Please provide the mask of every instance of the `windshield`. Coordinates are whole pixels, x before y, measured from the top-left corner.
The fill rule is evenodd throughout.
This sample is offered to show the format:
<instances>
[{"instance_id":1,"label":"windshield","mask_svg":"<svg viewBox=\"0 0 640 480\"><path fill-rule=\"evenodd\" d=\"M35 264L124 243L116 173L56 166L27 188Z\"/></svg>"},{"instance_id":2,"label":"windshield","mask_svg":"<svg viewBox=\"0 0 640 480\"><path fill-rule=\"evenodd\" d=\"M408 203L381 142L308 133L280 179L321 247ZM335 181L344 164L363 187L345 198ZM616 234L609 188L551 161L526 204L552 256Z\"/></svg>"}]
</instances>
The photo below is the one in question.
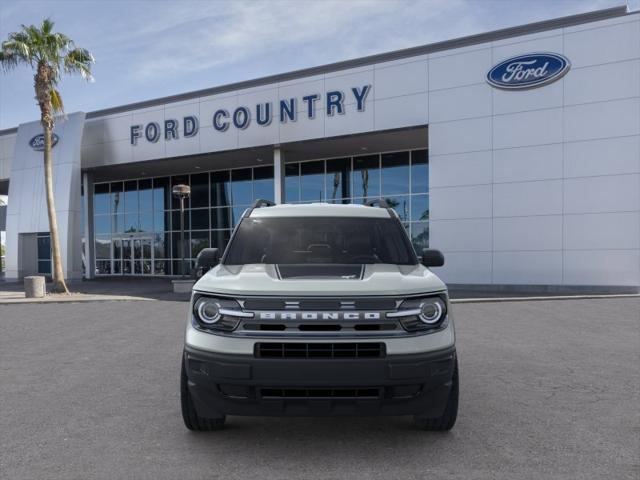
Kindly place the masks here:
<instances>
[{"instance_id":1,"label":"windshield","mask_svg":"<svg viewBox=\"0 0 640 480\"><path fill-rule=\"evenodd\" d=\"M313 264L340 264L345 265L383 263L401 265L415 265L417 260L404 229L397 219L388 218L334 217L269 217L265 218L246 218L242 220L230 243L224 264L231 265L239 265L259 263L287 265Z\"/></svg>"}]
</instances>

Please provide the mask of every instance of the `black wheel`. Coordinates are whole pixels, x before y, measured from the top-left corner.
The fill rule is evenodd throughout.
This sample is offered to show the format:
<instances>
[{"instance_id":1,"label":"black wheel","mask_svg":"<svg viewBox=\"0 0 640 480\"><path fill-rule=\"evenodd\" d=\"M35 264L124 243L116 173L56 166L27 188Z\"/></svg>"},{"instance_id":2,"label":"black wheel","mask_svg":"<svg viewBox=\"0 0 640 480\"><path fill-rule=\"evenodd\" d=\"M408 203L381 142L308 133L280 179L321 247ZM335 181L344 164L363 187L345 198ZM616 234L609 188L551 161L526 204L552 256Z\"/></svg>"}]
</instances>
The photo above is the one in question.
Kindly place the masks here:
<instances>
[{"instance_id":1,"label":"black wheel","mask_svg":"<svg viewBox=\"0 0 640 480\"><path fill-rule=\"evenodd\" d=\"M196 431L211 431L223 429L225 423L226 417L222 415L216 418L204 418L199 416L196 411L188 388L188 382L183 358L182 362L180 387L181 399L181 407L183 420L185 425L189 430Z\"/></svg>"},{"instance_id":2,"label":"black wheel","mask_svg":"<svg viewBox=\"0 0 640 480\"><path fill-rule=\"evenodd\" d=\"M452 429L455 424L457 416L459 396L459 387L458 364L456 359L452 381L452 385L444 412L443 412L442 416L434 418L423 418L418 416L414 417L415 424L419 429L429 431L447 431Z\"/></svg>"}]
</instances>

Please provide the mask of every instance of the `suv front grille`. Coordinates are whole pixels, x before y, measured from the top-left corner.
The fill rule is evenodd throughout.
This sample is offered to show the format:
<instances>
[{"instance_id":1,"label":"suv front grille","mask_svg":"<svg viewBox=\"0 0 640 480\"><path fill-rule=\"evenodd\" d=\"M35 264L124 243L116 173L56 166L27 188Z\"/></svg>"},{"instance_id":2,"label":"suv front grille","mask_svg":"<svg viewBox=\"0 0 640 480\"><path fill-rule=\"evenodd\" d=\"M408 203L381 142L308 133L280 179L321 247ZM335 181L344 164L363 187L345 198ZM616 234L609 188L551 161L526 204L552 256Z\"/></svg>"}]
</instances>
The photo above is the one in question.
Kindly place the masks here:
<instances>
[{"instance_id":1,"label":"suv front grille","mask_svg":"<svg viewBox=\"0 0 640 480\"><path fill-rule=\"evenodd\" d=\"M363 298L248 298L244 299L244 308L248 310L299 310L303 311L308 310L330 311L351 310L393 310L397 307L398 299L390 298L369 298L365 297Z\"/></svg>"},{"instance_id":2,"label":"suv front grille","mask_svg":"<svg viewBox=\"0 0 640 480\"><path fill-rule=\"evenodd\" d=\"M386 355L384 343L295 343L284 342L280 343L256 343L255 348L255 356L259 358L276 358L285 359L289 358L304 359L365 358L382 358Z\"/></svg>"},{"instance_id":3,"label":"suv front grille","mask_svg":"<svg viewBox=\"0 0 640 480\"><path fill-rule=\"evenodd\" d=\"M378 388L368 388L363 388L264 388L260 389L260 394L262 398L300 398L304 399L321 398L343 399L358 398L380 398L382 395L382 389Z\"/></svg>"}]
</instances>

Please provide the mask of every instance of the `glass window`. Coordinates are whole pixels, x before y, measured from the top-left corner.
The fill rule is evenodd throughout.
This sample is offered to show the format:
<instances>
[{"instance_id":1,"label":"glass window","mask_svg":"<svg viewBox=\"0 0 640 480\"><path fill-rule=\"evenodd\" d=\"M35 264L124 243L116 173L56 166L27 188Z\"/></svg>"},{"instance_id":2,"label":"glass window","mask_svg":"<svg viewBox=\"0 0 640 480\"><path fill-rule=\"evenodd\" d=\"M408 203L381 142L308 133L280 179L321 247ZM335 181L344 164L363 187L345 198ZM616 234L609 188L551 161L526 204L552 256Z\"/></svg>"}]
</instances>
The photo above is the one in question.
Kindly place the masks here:
<instances>
[{"instance_id":1,"label":"glass window","mask_svg":"<svg viewBox=\"0 0 640 480\"><path fill-rule=\"evenodd\" d=\"M129 233L133 233L139 231L140 227L139 223L138 212L134 211L135 212L128 212L124 214L124 232Z\"/></svg>"},{"instance_id":2,"label":"glass window","mask_svg":"<svg viewBox=\"0 0 640 480\"><path fill-rule=\"evenodd\" d=\"M352 175L353 197L363 197L365 200L380 197L380 180L379 155L368 155L370 156L353 157L353 170Z\"/></svg>"},{"instance_id":3,"label":"glass window","mask_svg":"<svg viewBox=\"0 0 640 480\"><path fill-rule=\"evenodd\" d=\"M305 162L300 165L301 172L300 183L300 200L303 201L323 202L325 197L324 192L324 186L325 166L324 161L317 161L313 162Z\"/></svg>"},{"instance_id":4,"label":"glass window","mask_svg":"<svg viewBox=\"0 0 640 480\"><path fill-rule=\"evenodd\" d=\"M171 176L171 187L173 188L174 186L183 184L189 186L189 175L180 175L178 176ZM172 195L171 196L171 204L173 209L180 209L180 200ZM184 208L189 208L189 198L184 200Z\"/></svg>"},{"instance_id":5,"label":"glass window","mask_svg":"<svg viewBox=\"0 0 640 480\"><path fill-rule=\"evenodd\" d=\"M110 274L111 272L111 261L107 260L108 261L96 261L96 274Z\"/></svg>"},{"instance_id":6,"label":"glass window","mask_svg":"<svg viewBox=\"0 0 640 480\"><path fill-rule=\"evenodd\" d=\"M161 211L157 211L153 213L154 217L154 232L161 232L166 231L170 229L170 223L169 212Z\"/></svg>"},{"instance_id":7,"label":"glass window","mask_svg":"<svg viewBox=\"0 0 640 480\"><path fill-rule=\"evenodd\" d=\"M234 205L249 205L252 201L253 197L252 188L252 172L250 168L244 169L232 170L231 175L232 201Z\"/></svg>"},{"instance_id":8,"label":"glass window","mask_svg":"<svg viewBox=\"0 0 640 480\"><path fill-rule=\"evenodd\" d=\"M171 195L169 178L167 177L153 179L153 197L154 210L163 210L171 208Z\"/></svg>"},{"instance_id":9,"label":"glass window","mask_svg":"<svg viewBox=\"0 0 640 480\"><path fill-rule=\"evenodd\" d=\"M285 164L285 201L289 203L298 202L300 194L300 180L299 175L300 163L295 163L293 164Z\"/></svg>"},{"instance_id":10,"label":"glass window","mask_svg":"<svg viewBox=\"0 0 640 480\"><path fill-rule=\"evenodd\" d=\"M266 166L253 169L253 200L261 199L268 200L273 200L274 196L274 173L273 166Z\"/></svg>"},{"instance_id":11,"label":"glass window","mask_svg":"<svg viewBox=\"0 0 640 480\"><path fill-rule=\"evenodd\" d=\"M221 254L223 252L230 238L231 230L218 230L211 232L211 247L219 249Z\"/></svg>"},{"instance_id":12,"label":"glass window","mask_svg":"<svg viewBox=\"0 0 640 480\"><path fill-rule=\"evenodd\" d=\"M45 274L51 274L51 250L50 233L39 233L36 238L37 240L37 254L38 262L37 260L38 273Z\"/></svg>"},{"instance_id":13,"label":"glass window","mask_svg":"<svg viewBox=\"0 0 640 480\"><path fill-rule=\"evenodd\" d=\"M195 266L194 262L187 258L183 263L180 259L172 261L173 271L173 275L190 275L191 269Z\"/></svg>"},{"instance_id":14,"label":"glass window","mask_svg":"<svg viewBox=\"0 0 640 480\"><path fill-rule=\"evenodd\" d=\"M409 221L409 196L395 196L393 197L384 197L385 200L390 207L394 209L400 218L401 221Z\"/></svg>"},{"instance_id":15,"label":"glass window","mask_svg":"<svg viewBox=\"0 0 640 480\"><path fill-rule=\"evenodd\" d=\"M94 228L95 234L109 234L111 231L111 215L94 215Z\"/></svg>"},{"instance_id":16,"label":"glass window","mask_svg":"<svg viewBox=\"0 0 640 480\"><path fill-rule=\"evenodd\" d=\"M331 203L340 203L342 199L348 199L351 195L350 181L351 159L349 158L344 158L338 159L327 160L326 165L326 191L327 201Z\"/></svg>"},{"instance_id":17,"label":"glass window","mask_svg":"<svg viewBox=\"0 0 640 480\"><path fill-rule=\"evenodd\" d=\"M51 261L49 260L40 260L36 263L38 263L38 273L43 274L51 274Z\"/></svg>"},{"instance_id":18,"label":"glass window","mask_svg":"<svg viewBox=\"0 0 640 480\"><path fill-rule=\"evenodd\" d=\"M171 249L172 257L178 259L182 257L181 244L181 236L180 232L173 232L172 235ZM185 232L184 241L184 254L186 258L189 258L189 252L190 254L189 245L189 232Z\"/></svg>"},{"instance_id":19,"label":"glass window","mask_svg":"<svg viewBox=\"0 0 640 480\"><path fill-rule=\"evenodd\" d=\"M133 212L137 213L139 209L138 193L137 186L137 180L124 182L124 212Z\"/></svg>"},{"instance_id":20,"label":"glass window","mask_svg":"<svg viewBox=\"0 0 640 480\"><path fill-rule=\"evenodd\" d=\"M411 175L412 193L427 193L428 191L429 176L428 167L428 154L427 150L417 150L411 152Z\"/></svg>"},{"instance_id":21,"label":"glass window","mask_svg":"<svg viewBox=\"0 0 640 480\"><path fill-rule=\"evenodd\" d=\"M154 258L167 258L169 251L169 242L170 244L169 234L161 233L156 233L154 236Z\"/></svg>"},{"instance_id":22,"label":"glass window","mask_svg":"<svg viewBox=\"0 0 640 480\"><path fill-rule=\"evenodd\" d=\"M153 198L152 179L143 179L138 181L139 199L139 209L141 212L152 211L153 209Z\"/></svg>"},{"instance_id":23,"label":"glass window","mask_svg":"<svg viewBox=\"0 0 640 480\"><path fill-rule=\"evenodd\" d=\"M191 208L205 207L209 206L209 173L191 174Z\"/></svg>"},{"instance_id":24,"label":"glass window","mask_svg":"<svg viewBox=\"0 0 640 480\"><path fill-rule=\"evenodd\" d=\"M154 230L153 224L154 216L153 212L149 211L141 211L139 215L139 230L143 232L153 232Z\"/></svg>"},{"instance_id":25,"label":"glass window","mask_svg":"<svg viewBox=\"0 0 640 480\"><path fill-rule=\"evenodd\" d=\"M180 210L175 210L171 212L172 214L172 231L181 231L181 214ZM190 210L184 210L184 229L189 231L190 219Z\"/></svg>"},{"instance_id":26,"label":"glass window","mask_svg":"<svg viewBox=\"0 0 640 480\"><path fill-rule=\"evenodd\" d=\"M428 222L413 222L411 225L411 240L415 250L417 254L421 255L422 249L429 247L429 231Z\"/></svg>"},{"instance_id":27,"label":"glass window","mask_svg":"<svg viewBox=\"0 0 640 480\"><path fill-rule=\"evenodd\" d=\"M209 247L209 231L203 232L191 232L191 257L195 259L202 249Z\"/></svg>"},{"instance_id":28,"label":"glass window","mask_svg":"<svg viewBox=\"0 0 640 480\"><path fill-rule=\"evenodd\" d=\"M382 170L381 174L382 182L382 195L406 194L409 193L410 184L409 177L409 152L398 152L394 153L381 154L381 160Z\"/></svg>"},{"instance_id":29,"label":"glass window","mask_svg":"<svg viewBox=\"0 0 640 480\"><path fill-rule=\"evenodd\" d=\"M93 209L95 214L105 214L110 213L109 206L110 208L109 184L95 184L94 188Z\"/></svg>"},{"instance_id":30,"label":"glass window","mask_svg":"<svg viewBox=\"0 0 640 480\"><path fill-rule=\"evenodd\" d=\"M394 218L326 217L275 217L271 218L245 218L236 231L225 264L237 264L264 263L285 265L300 264L366 264L381 263L414 265L416 260L402 227Z\"/></svg>"},{"instance_id":31,"label":"glass window","mask_svg":"<svg viewBox=\"0 0 640 480\"><path fill-rule=\"evenodd\" d=\"M226 207L216 208L211 209L211 229L219 229L230 228L230 208Z\"/></svg>"},{"instance_id":32,"label":"glass window","mask_svg":"<svg viewBox=\"0 0 640 480\"><path fill-rule=\"evenodd\" d=\"M111 259L111 251L110 244L111 246L111 241L110 237L101 237L95 236L95 252L96 258L103 259Z\"/></svg>"},{"instance_id":33,"label":"glass window","mask_svg":"<svg viewBox=\"0 0 640 480\"><path fill-rule=\"evenodd\" d=\"M221 172L211 172L211 204L213 207L222 206L227 206L231 204L230 193L230 171L223 171Z\"/></svg>"},{"instance_id":34,"label":"glass window","mask_svg":"<svg viewBox=\"0 0 640 480\"><path fill-rule=\"evenodd\" d=\"M122 240L120 239L114 239L112 240L113 252L113 258L119 260L123 258L124 254L122 246ZM127 257L130 256L130 252L127 252Z\"/></svg>"},{"instance_id":35,"label":"glass window","mask_svg":"<svg viewBox=\"0 0 640 480\"><path fill-rule=\"evenodd\" d=\"M204 209L193 209L190 211L191 215L191 230L209 230L209 217L210 215L208 207Z\"/></svg>"},{"instance_id":36,"label":"glass window","mask_svg":"<svg viewBox=\"0 0 640 480\"><path fill-rule=\"evenodd\" d=\"M155 260L154 263L154 271L155 275L169 275L171 274L170 265L171 262L166 260Z\"/></svg>"},{"instance_id":37,"label":"glass window","mask_svg":"<svg viewBox=\"0 0 640 480\"><path fill-rule=\"evenodd\" d=\"M123 182L112 182L111 185L110 204L111 202L111 213L116 216L120 216L121 217L124 211L124 193Z\"/></svg>"},{"instance_id":38,"label":"glass window","mask_svg":"<svg viewBox=\"0 0 640 480\"><path fill-rule=\"evenodd\" d=\"M411 198L411 221L429 220L429 198L428 194L421 194L419 195L413 195Z\"/></svg>"},{"instance_id":39,"label":"glass window","mask_svg":"<svg viewBox=\"0 0 640 480\"><path fill-rule=\"evenodd\" d=\"M115 214L111 216L111 231L114 233L123 233L124 231L124 215L125 214L121 213L119 214Z\"/></svg>"}]
</instances>

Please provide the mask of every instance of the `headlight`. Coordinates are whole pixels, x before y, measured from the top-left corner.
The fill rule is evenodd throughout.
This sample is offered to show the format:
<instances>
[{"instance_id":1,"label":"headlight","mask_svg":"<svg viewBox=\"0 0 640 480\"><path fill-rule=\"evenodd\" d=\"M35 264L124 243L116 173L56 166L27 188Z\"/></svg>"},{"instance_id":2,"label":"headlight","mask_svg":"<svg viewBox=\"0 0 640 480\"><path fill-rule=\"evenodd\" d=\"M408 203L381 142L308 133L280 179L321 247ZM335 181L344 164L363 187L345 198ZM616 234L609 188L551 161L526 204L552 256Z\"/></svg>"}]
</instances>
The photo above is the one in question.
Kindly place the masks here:
<instances>
[{"instance_id":1,"label":"headlight","mask_svg":"<svg viewBox=\"0 0 640 480\"><path fill-rule=\"evenodd\" d=\"M195 309L199 320L204 323L208 325L214 324L221 318L220 311L221 306L219 302L215 299L206 297L201 297L195 304Z\"/></svg>"},{"instance_id":2,"label":"headlight","mask_svg":"<svg viewBox=\"0 0 640 480\"><path fill-rule=\"evenodd\" d=\"M243 318L251 318L255 315L250 312L243 312L238 302L232 299L224 299L198 294L194 299L192 311L195 325L203 329L214 330L231 331L235 329Z\"/></svg>"},{"instance_id":3,"label":"headlight","mask_svg":"<svg viewBox=\"0 0 640 480\"><path fill-rule=\"evenodd\" d=\"M437 324L442 318L445 310L445 306L441 299L437 298L424 299L420 306L420 312L419 316L420 320L426 324L431 325Z\"/></svg>"},{"instance_id":4,"label":"headlight","mask_svg":"<svg viewBox=\"0 0 640 480\"><path fill-rule=\"evenodd\" d=\"M385 315L389 318L396 318L405 330L410 331L416 331L427 330L441 327L446 320L447 310L446 295L440 295L436 296L404 300L396 312L390 312Z\"/></svg>"}]
</instances>

